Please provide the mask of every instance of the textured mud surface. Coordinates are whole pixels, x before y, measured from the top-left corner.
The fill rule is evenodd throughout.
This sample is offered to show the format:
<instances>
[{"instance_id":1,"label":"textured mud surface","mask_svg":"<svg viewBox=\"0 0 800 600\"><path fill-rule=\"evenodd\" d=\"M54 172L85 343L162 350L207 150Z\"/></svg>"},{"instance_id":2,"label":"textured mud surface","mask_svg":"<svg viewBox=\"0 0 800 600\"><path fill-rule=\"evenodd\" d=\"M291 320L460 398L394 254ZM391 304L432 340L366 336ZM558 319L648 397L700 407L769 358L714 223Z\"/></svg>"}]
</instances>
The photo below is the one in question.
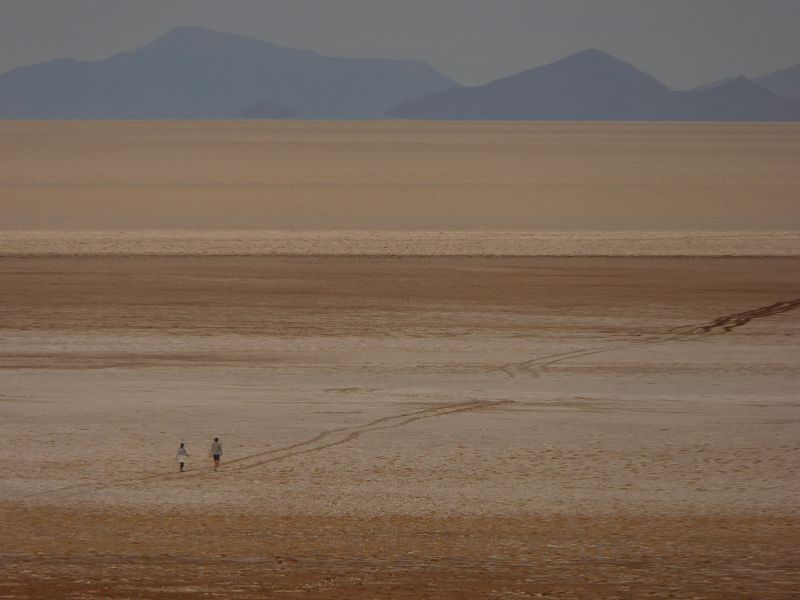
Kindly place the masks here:
<instances>
[{"instance_id":1,"label":"textured mud surface","mask_svg":"<svg viewBox=\"0 0 800 600\"><path fill-rule=\"evenodd\" d=\"M43 257L0 259L0 435L4 441L4 465L0 478L0 598L798 598L800 586L798 483L800 285L797 259L405 258ZM225 444L222 469L214 473L206 455L214 435ZM173 456L180 440L191 452L187 473L178 473Z\"/></svg>"}]
</instances>

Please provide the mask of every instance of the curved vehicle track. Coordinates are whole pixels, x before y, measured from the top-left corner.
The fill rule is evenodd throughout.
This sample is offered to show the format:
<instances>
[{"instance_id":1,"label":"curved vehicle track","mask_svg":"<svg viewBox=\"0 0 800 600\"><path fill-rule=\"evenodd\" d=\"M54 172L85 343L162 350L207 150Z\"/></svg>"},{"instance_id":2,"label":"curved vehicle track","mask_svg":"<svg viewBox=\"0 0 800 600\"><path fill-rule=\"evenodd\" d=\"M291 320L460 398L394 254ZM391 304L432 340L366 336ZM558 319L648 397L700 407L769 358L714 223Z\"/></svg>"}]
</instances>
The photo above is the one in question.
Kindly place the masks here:
<instances>
[{"instance_id":1,"label":"curved vehicle track","mask_svg":"<svg viewBox=\"0 0 800 600\"><path fill-rule=\"evenodd\" d=\"M657 334L645 339L636 339L629 342L598 348L583 348L565 352L550 354L521 362L502 365L500 369L510 377L514 377L518 374L541 376L553 365L578 358L641 346L649 346L694 336L716 333L726 333L743 326L756 319L770 317L800 308L800 299L777 302L770 305L719 317L705 323L676 327L662 334Z\"/></svg>"},{"instance_id":2,"label":"curved vehicle track","mask_svg":"<svg viewBox=\"0 0 800 600\"><path fill-rule=\"evenodd\" d=\"M365 433L392 429L404 426L419 420L489 409L514 402L509 400L500 401L472 401L445 405L383 417L360 425L338 428L324 431L307 440L284 446L236 458L225 462L222 469L224 473L236 472L261 466L300 455L318 452L353 441ZM156 480L185 479L207 475L213 472L213 467L207 466L186 473L164 472L104 482L91 482L37 492L26 497L50 497L67 498L118 487L132 486Z\"/></svg>"}]
</instances>

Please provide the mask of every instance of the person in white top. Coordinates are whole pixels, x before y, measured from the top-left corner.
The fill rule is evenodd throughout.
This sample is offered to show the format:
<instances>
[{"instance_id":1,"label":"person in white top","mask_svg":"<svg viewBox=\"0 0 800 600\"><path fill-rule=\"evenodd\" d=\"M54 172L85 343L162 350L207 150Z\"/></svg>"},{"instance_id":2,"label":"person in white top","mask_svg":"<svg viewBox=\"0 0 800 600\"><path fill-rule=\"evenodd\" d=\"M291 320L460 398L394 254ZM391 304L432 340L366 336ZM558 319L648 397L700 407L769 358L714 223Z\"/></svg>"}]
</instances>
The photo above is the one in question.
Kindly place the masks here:
<instances>
[{"instance_id":1,"label":"person in white top","mask_svg":"<svg viewBox=\"0 0 800 600\"><path fill-rule=\"evenodd\" d=\"M176 455L176 460L179 464L180 472L183 472L185 468L185 465L188 461L189 454L185 447L185 443L181 442Z\"/></svg>"},{"instance_id":2,"label":"person in white top","mask_svg":"<svg viewBox=\"0 0 800 600\"><path fill-rule=\"evenodd\" d=\"M211 446L210 455L213 459L214 463L214 469L216 472L220 465L220 461L222 453L222 445L219 440L219 438L214 438L214 441Z\"/></svg>"}]
</instances>

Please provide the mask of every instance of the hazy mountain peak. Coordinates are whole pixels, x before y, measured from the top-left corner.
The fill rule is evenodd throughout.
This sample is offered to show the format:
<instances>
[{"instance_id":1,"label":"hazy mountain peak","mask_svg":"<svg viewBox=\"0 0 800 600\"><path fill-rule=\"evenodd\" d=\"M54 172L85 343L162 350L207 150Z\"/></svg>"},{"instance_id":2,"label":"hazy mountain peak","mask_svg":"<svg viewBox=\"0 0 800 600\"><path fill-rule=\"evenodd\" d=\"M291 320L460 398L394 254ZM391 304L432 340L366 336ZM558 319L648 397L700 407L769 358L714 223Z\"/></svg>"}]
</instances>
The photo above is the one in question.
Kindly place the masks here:
<instances>
[{"instance_id":1,"label":"hazy mountain peak","mask_svg":"<svg viewBox=\"0 0 800 600\"><path fill-rule=\"evenodd\" d=\"M140 50L145 50L152 47L168 49L179 48L203 50L223 47L230 48L269 48L287 50L296 50L291 48L282 47L252 36L216 31L198 26L180 26L169 31ZM297 50L295 51L318 55L314 52L306 50Z\"/></svg>"},{"instance_id":2,"label":"hazy mountain peak","mask_svg":"<svg viewBox=\"0 0 800 600\"><path fill-rule=\"evenodd\" d=\"M246 40L265 44L269 43L254 37L240 34L229 33L211 30L200 26L182 26L171 29L155 41L165 40L191 42L203 42L223 40Z\"/></svg>"},{"instance_id":3,"label":"hazy mountain peak","mask_svg":"<svg viewBox=\"0 0 800 600\"><path fill-rule=\"evenodd\" d=\"M156 45L157 46L167 45L207 43L224 39L248 39L244 36L233 34L228 34L214 31L198 26L181 26L170 30L144 47Z\"/></svg>"},{"instance_id":4,"label":"hazy mountain peak","mask_svg":"<svg viewBox=\"0 0 800 600\"><path fill-rule=\"evenodd\" d=\"M588 49L543 66L538 67L477 87L453 89L406 103L395 108L389 114L396 117L418 119L505 120L722 120L742 121L800 120L800 103L780 98L743 77L734 79L707 91L675 92L651 76L632 65L598 49Z\"/></svg>"},{"instance_id":5,"label":"hazy mountain peak","mask_svg":"<svg viewBox=\"0 0 800 600\"><path fill-rule=\"evenodd\" d=\"M756 78L753 80L762 87L778 95L791 98L800 98L800 63L788 67Z\"/></svg>"},{"instance_id":6,"label":"hazy mountain peak","mask_svg":"<svg viewBox=\"0 0 800 600\"><path fill-rule=\"evenodd\" d=\"M610 63L614 63L629 64L602 50L595 48L590 48L579 51L565 57L560 60L564 62L571 61L585 61L598 62L602 61Z\"/></svg>"},{"instance_id":7,"label":"hazy mountain peak","mask_svg":"<svg viewBox=\"0 0 800 600\"><path fill-rule=\"evenodd\" d=\"M325 57L313 51L280 46L252 37L215 31L196 26L183 26L171 30L143 47L98 61L57 61L18 69L0 76L0 118L121 119L150 118L181 118L186 119L239 118L243 115L270 118L298 115L303 118L377 118L396 104L453 87L455 83L428 65L417 61L361 59Z\"/></svg>"},{"instance_id":8,"label":"hazy mountain peak","mask_svg":"<svg viewBox=\"0 0 800 600\"><path fill-rule=\"evenodd\" d=\"M800 100L782 97L758 85L746 77L740 76L718 86L701 91L684 92L679 95L684 101L688 110L687 116L696 120L740 121L800 121Z\"/></svg>"},{"instance_id":9,"label":"hazy mountain peak","mask_svg":"<svg viewBox=\"0 0 800 600\"><path fill-rule=\"evenodd\" d=\"M630 64L604 51L594 48L574 53L554 62L525 71L502 80L487 85L492 85L503 81L526 80L534 78L541 79L554 77L558 79L560 85L569 85L578 81L589 82L594 81L598 82L602 79L614 79L645 87L666 90L668 89L653 77ZM549 85L557 84L554 80Z\"/></svg>"},{"instance_id":10,"label":"hazy mountain peak","mask_svg":"<svg viewBox=\"0 0 800 600\"><path fill-rule=\"evenodd\" d=\"M570 66L575 66L593 68L616 68L622 70L640 71L635 66L612 55L604 51L594 48L580 51L565 57L551 64L561 67Z\"/></svg>"},{"instance_id":11,"label":"hazy mountain peak","mask_svg":"<svg viewBox=\"0 0 800 600\"><path fill-rule=\"evenodd\" d=\"M779 96L762 87L754 83L746 77L742 76L738 76L730 79L729 81L707 91L705 93L731 94L735 94L740 96L745 95L752 97L775 98Z\"/></svg>"}]
</instances>

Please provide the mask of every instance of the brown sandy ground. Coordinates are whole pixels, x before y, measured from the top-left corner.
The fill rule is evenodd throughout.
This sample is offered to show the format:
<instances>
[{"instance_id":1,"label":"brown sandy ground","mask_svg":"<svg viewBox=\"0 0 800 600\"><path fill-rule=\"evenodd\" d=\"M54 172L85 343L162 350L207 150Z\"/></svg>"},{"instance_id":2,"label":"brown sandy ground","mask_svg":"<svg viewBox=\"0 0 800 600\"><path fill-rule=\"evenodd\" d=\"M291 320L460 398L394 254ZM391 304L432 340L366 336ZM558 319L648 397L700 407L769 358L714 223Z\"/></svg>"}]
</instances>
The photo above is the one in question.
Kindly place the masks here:
<instances>
[{"instance_id":1,"label":"brown sandy ground","mask_svg":"<svg viewBox=\"0 0 800 600\"><path fill-rule=\"evenodd\" d=\"M229 514L224 511L159 514L98 508L27 507L4 503L2 528L7 542L2 557L0 594L5 598L469 598L631 599L636 598L791 599L800 597L800 556L797 551L800 525L798 518L584 515L472 518L463 517L417 518L403 516L359 519L292 515L273 517Z\"/></svg>"},{"instance_id":2,"label":"brown sandy ground","mask_svg":"<svg viewBox=\"0 0 800 600\"><path fill-rule=\"evenodd\" d=\"M797 198L800 194L800 125L793 123L546 123L380 122L102 121L0 121L0 211L5 229L129 229L428 230L699 230L797 230L800 226Z\"/></svg>"},{"instance_id":3,"label":"brown sandy ground","mask_svg":"<svg viewBox=\"0 0 800 600\"><path fill-rule=\"evenodd\" d=\"M0 259L0 431L4 443L0 485L0 598L333 598L800 599L797 350L800 261L796 259L322 258L46 257ZM218 475L194 462L188 477L177 477L172 459L178 434L204 441L222 427L227 461Z\"/></svg>"},{"instance_id":4,"label":"brown sandy ground","mask_svg":"<svg viewBox=\"0 0 800 600\"><path fill-rule=\"evenodd\" d=\"M593 317L613 318L619 328L625 318L638 318L642 331L660 332L669 318L686 325L800 296L797 274L800 258L687 258L397 257L88 257L59 257L1 258L0 267L4 297L0 307L0 326L8 330L153 331L194 334L344 335L359 334L371 336L411 332L430 337L480 331L533 335L542 332L542 322L503 322L503 315Z\"/></svg>"}]
</instances>

